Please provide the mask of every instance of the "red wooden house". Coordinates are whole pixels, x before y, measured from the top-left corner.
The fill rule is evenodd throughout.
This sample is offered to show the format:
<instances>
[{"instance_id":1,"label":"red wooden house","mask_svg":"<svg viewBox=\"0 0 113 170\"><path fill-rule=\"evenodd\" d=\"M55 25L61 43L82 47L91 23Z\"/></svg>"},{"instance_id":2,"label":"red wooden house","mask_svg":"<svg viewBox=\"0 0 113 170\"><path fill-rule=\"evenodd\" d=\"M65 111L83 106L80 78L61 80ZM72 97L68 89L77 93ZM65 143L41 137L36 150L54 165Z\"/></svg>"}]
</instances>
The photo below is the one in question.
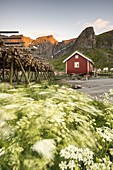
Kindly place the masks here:
<instances>
[{"instance_id":1,"label":"red wooden house","mask_svg":"<svg viewBox=\"0 0 113 170\"><path fill-rule=\"evenodd\" d=\"M94 64L92 60L88 58L84 55L81 53L77 51L75 51L75 52L64 60L63 63L66 63L66 73L69 74L87 74L91 73L94 69Z\"/></svg>"}]
</instances>

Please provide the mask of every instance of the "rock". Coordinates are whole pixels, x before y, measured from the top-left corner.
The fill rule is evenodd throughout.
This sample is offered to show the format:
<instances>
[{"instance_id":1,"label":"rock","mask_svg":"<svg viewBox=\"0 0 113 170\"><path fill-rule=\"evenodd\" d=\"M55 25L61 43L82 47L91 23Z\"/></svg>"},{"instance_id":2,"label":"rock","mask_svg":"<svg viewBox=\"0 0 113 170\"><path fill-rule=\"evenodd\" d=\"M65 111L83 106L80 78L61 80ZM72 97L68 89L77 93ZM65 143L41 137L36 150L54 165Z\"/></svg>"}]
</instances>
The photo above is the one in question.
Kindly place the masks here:
<instances>
[{"instance_id":1,"label":"rock","mask_svg":"<svg viewBox=\"0 0 113 170\"><path fill-rule=\"evenodd\" d=\"M50 58L53 56L53 46L58 44L58 41L54 39L55 38L51 35L47 36L40 37L35 40L33 40L31 44L30 45L30 46L32 53L35 57ZM35 46L35 50L34 48Z\"/></svg>"},{"instance_id":2,"label":"rock","mask_svg":"<svg viewBox=\"0 0 113 170\"><path fill-rule=\"evenodd\" d=\"M81 89L83 87L80 85L72 84L71 87L73 89Z\"/></svg>"},{"instance_id":3,"label":"rock","mask_svg":"<svg viewBox=\"0 0 113 170\"><path fill-rule=\"evenodd\" d=\"M83 87L81 85L77 85L77 89L81 89Z\"/></svg>"},{"instance_id":4,"label":"rock","mask_svg":"<svg viewBox=\"0 0 113 170\"><path fill-rule=\"evenodd\" d=\"M95 48L96 46L96 38L95 33L93 27L86 27L88 28L84 29L75 42L75 47L86 48Z\"/></svg>"},{"instance_id":5,"label":"rock","mask_svg":"<svg viewBox=\"0 0 113 170\"><path fill-rule=\"evenodd\" d=\"M61 41L63 42L58 42L58 44L56 45L54 45L53 50L53 58L57 57L62 56L70 52L71 51L73 51L71 49L73 45L76 40L76 38L72 38L74 39L67 40Z\"/></svg>"}]
</instances>

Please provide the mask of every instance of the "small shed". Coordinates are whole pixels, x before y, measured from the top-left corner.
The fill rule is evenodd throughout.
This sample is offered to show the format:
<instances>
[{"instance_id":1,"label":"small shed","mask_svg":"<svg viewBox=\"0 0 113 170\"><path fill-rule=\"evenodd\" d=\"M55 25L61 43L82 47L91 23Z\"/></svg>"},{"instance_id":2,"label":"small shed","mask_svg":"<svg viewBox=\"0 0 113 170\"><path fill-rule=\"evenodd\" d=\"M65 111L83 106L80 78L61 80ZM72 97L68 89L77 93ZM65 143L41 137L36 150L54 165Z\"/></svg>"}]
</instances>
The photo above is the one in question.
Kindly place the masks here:
<instances>
[{"instance_id":1,"label":"small shed","mask_svg":"<svg viewBox=\"0 0 113 170\"><path fill-rule=\"evenodd\" d=\"M65 63L66 63L66 73L69 74L87 74L91 73L94 69L94 65L93 61L81 53L77 51L76 51L68 57L62 62Z\"/></svg>"}]
</instances>

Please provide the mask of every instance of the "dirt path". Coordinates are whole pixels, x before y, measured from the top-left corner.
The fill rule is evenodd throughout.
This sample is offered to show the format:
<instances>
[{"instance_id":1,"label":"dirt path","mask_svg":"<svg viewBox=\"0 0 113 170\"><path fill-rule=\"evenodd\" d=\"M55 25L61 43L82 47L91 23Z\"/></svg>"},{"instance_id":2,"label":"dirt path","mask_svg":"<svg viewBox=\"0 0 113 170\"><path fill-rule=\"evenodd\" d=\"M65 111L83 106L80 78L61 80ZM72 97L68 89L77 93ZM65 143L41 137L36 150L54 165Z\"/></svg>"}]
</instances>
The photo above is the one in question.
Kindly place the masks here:
<instances>
[{"instance_id":1,"label":"dirt path","mask_svg":"<svg viewBox=\"0 0 113 170\"><path fill-rule=\"evenodd\" d=\"M109 91L109 89L113 89L113 78L94 78L96 79L84 80L66 80L66 82L72 85L74 84L77 85L81 85L82 88L81 89L77 89L78 91L82 91L83 92L91 95L92 96L99 96L103 94L104 94L104 93Z\"/></svg>"}]
</instances>

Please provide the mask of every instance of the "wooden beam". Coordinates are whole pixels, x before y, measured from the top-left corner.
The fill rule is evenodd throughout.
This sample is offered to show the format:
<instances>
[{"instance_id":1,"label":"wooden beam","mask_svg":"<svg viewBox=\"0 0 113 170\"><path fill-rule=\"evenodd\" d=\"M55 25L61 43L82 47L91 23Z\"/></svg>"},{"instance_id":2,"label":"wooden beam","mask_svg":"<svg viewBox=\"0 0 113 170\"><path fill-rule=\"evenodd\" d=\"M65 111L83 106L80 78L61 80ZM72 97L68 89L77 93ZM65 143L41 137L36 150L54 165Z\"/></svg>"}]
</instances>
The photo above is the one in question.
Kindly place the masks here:
<instances>
[{"instance_id":1,"label":"wooden beam","mask_svg":"<svg viewBox=\"0 0 113 170\"><path fill-rule=\"evenodd\" d=\"M0 31L0 34L13 33L19 33L19 31Z\"/></svg>"},{"instance_id":2,"label":"wooden beam","mask_svg":"<svg viewBox=\"0 0 113 170\"><path fill-rule=\"evenodd\" d=\"M6 44L24 44L24 42L3 42Z\"/></svg>"},{"instance_id":3,"label":"wooden beam","mask_svg":"<svg viewBox=\"0 0 113 170\"><path fill-rule=\"evenodd\" d=\"M5 36L6 37L2 36L0 37L5 40L6 38L6 40L15 39L19 39L20 41L21 37L19 36L14 36L16 37L12 36L14 37L9 36L11 37Z\"/></svg>"},{"instance_id":4,"label":"wooden beam","mask_svg":"<svg viewBox=\"0 0 113 170\"><path fill-rule=\"evenodd\" d=\"M20 57L16 58L18 61L20 65L21 69L23 73L27 84L29 84L29 80L27 76L26 75L25 71L19 58Z\"/></svg>"}]
</instances>

